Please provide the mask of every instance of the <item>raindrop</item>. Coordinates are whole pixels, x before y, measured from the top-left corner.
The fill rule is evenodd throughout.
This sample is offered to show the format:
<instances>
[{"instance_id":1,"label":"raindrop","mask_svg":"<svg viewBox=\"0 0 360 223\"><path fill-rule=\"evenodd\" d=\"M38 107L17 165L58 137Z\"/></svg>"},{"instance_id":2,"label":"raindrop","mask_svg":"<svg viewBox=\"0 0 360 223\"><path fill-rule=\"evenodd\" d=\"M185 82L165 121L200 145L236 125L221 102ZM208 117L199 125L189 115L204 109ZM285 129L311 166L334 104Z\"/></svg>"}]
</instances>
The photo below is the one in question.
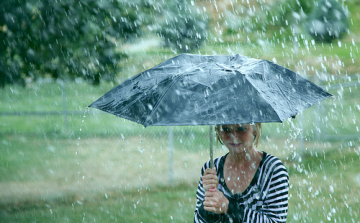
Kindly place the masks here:
<instances>
[{"instance_id":1,"label":"raindrop","mask_svg":"<svg viewBox=\"0 0 360 223\"><path fill-rule=\"evenodd\" d=\"M195 120L191 120L192 125L197 125L197 121Z\"/></svg>"},{"instance_id":2,"label":"raindrop","mask_svg":"<svg viewBox=\"0 0 360 223\"><path fill-rule=\"evenodd\" d=\"M312 192L313 187L311 185L308 189L309 192Z\"/></svg>"}]
</instances>

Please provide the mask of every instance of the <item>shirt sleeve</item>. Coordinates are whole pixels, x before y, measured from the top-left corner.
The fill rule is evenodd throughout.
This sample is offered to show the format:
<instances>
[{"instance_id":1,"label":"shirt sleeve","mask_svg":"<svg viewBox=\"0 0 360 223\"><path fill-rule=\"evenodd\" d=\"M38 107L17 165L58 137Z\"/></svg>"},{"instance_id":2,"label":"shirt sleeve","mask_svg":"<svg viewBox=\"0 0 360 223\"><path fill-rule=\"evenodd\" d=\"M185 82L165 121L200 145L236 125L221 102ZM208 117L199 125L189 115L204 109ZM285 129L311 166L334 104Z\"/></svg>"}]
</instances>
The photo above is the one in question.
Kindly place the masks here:
<instances>
[{"instance_id":1,"label":"shirt sleeve","mask_svg":"<svg viewBox=\"0 0 360 223\"><path fill-rule=\"evenodd\" d=\"M229 202L228 212L226 216L228 222L238 223L243 222L255 222L253 223L270 222L275 223L286 222L287 217L288 205L289 175L280 160L275 160L267 174L267 178L264 182L265 192L267 193L263 202L261 206L257 206L256 204L251 204L246 206L243 204L239 204L234 201Z\"/></svg>"},{"instance_id":2,"label":"shirt sleeve","mask_svg":"<svg viewBox=\"0 0 360 223\"><path fill-rule=\"evenodd\" d=\"M196 206L194 219L194 223L204 223L221 222L223 215L213 213L205 210L203 204L203 202L205 198L205 191L202 184L202 180L201 180L206 168L209 168L209 162L205 163L203 167L202 166L201 174L196 194L197 201Z\"/></svg>"}]
</instances>

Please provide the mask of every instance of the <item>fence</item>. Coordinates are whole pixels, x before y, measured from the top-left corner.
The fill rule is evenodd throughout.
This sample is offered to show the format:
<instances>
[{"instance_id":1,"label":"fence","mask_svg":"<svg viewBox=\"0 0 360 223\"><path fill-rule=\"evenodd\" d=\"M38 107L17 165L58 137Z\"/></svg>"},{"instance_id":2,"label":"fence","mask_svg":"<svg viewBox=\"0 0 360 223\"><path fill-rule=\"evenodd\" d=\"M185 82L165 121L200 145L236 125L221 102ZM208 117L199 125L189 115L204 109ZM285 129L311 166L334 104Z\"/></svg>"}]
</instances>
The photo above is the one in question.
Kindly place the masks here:
<instances>
[{"instance_id":1,"label":"fence","mask_svg":"<svg viewBox=\"0 0 360 223\"><path fill-rule=\"evenodd\" d=\"M62 116L64 128L66 132L68 129L68 117L71 115L79 115L84 114L84 111L74 110L68 110L67 104L66 83L62 81L58 81L59 86L61 87L62 103L62 109L54 111L24 111L4 112L0 112L0 116ZM314 120L316 122L315 126L319 126L319 130L316 135L316 139L321 139L325 140L332 139L340 139L349 140L358 138L358 134L334 134L328 133L326 124L326 120L322 120L322 117L326 117L326 113L331 105L331 102L323 102L317 105L317 111L315 112L320 117ZM341 79L352 80L357 78L357 81L349 81L341 83L334 84L326 86L322 85L322 82L318 83L320 85L330 91L341 89L337 92L340 94L344 91L345 88L357 87L360 83L360 75L358 74L351 77L347 76L340 76L336 78L339 82ZM91 114L96 114L102 112L91 110ZM299 126L302 126L301 122L303 122L301 114L299 117L300 121ZM355 105L360 112L360 107L355 104ZM173 137L169 132L169 138ZM44 83L49 82L48 80Z\"/></svg>"},{"instance_id":2,"label":"fence","mask_svg":"<svg viewBox=\"0 0 360 223\"><path fill-rule=\"evenodd\" d=\"M326 100L318 105L315 106L314 116L307 120L310 117L304 117L301 113L297 118L297 127L301 130L297 139L299 140L300 154L304 149L304 138L310 135L313 135L314 140L359 140L359 128L356 124L356 119L360 117L360 105L358 105L356 101L358 96L353 88L357 90L357 86L360 85L360 80L359 75L354 75L350 77L346 75L345 80L342 76L337 78L338 83L326 86L322 86L331 92L335 92L335 97L331 100ZM61 90L62 104L62 110L52 111L26 111L0 112L0 116L62 116L63 122L63 127L67 133L69 126L69 117L76 115L83 115L85 111L73 110L69 110L67 105L68 103L66 88L66 82L58 81ZM167 139L169 159L169 184L173 186L173 156L174 138L179 138L178 132L174 132L172 127L168 127L165 131L167 134ZM92 115L105 115L105 113L93 109L90 111ZM312 128L306 132L303 126L311 126L312 124L317 130L312 134ZM345 131L337 131L338 128L343 128ZM204 138L208 138L208 134L204 134ZM317 84L323 85L321 82ZM352 100L355 100L355 104Z\"/></svg>"}]
</instances>

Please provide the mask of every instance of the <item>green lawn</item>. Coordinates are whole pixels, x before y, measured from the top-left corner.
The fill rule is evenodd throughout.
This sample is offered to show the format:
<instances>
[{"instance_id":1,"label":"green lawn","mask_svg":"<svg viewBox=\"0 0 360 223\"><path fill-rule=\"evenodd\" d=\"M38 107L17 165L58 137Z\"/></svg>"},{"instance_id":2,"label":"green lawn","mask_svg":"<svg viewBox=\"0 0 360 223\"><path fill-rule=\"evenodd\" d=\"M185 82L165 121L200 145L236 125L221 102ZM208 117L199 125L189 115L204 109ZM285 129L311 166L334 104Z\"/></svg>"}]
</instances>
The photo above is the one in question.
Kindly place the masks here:
<instances>
[{"instance_id":1,"label":"green lawn","mask_svg":"<svg viewBox=\"0 0 360 223\"><path fill-rule=\"evenodd\" d=\"M154 177L148 177L151 183L141 184L141 180L146 181L146 175L142 175L143 179L137 179L140 183L134 186L125 183L127 173L123 173L118 186L112 186L106 183L111 177L116 178L123 171L120 166L129 164L119 163L114 167L120 171L104 176L105 172L94 175L88 169L92 167L98 169L107 164L110 172L115 168L110 168L110 164L114 164L125 154L118 150L116 154L113 147L123 147L112 145L118 140L109 138L99 142L82 140L46 140L42 144L40 139L30 137L25 139L8 136L1 141L10 144L7 150L1 149L1 165L0 172L2 177L0 187L4 188L8 182L18 182L13 187L23 183L27 185L32 182L40 186L44 183L62 190L67 184L74 185L78 188L61 195L42 194L38 191L33 194L15 195L0 202L0 222L117 222L189 222L193 217L195 202L195 193L197 186L197 178L190 176L192 171L199 172L202 162L191 164L187 170L188 180L180 176L173 187L169 186L165 171L162 181L152 181ZM353 222L358 222L360 210L358 205L360 197L359 188L360 176L358 172L360 165L360 145L358 141L351 145L345 142L317 143L306 143L307 149L301 160L293 161L290 156L283 156L279 155L287 167L290 177L289 222ZM147 153L142 154L134 151L127 172L133 172L139 159L146 159ZM162 165L167 161L167 152L163 153L157 150L158 156L154 153L154 160ZM202 151L185 152L175 148L177 158L190 154L200 158ZM143 170L158 172L157 166L149 167L144 162ZM103 183L92 188L88 185L102 179ZM145 143L151 145L154 141L144 138ZM269 152L277 154L275 148L268 148ZM186 168L182 165L175 165L175 169ZM88 179L83 185L75 182ZM133 179L142 173L135 173ZM277 145L282 143L271 141ZM65 177L69 183L63 182ZM73 149L80 146L85 148ZM266 149L263 142L262 149ZM13 193L15 188L10 189ZM84 173L85 179L81 177ZM79 176L78 171L82 172Z\"/></svg>"},{"instance_id":2,"label":"green lawn","mask_svg":"<svg viewBox=\"0 0 360 223\"><path fill-rule=\"evenodd\" d=\"M119 83L104 83L96 87L83 83L67 82L63 85L59 83L33 83L29 87L9 86L0 89L0 113L76 111L72 114L62 115L0 115L0 222L191 222L195 205L195 196L201 165L208 160L209 135L207 126L187 127L173 127L173 142L168 141L169 127L149 127L145 129L140 125L85 107ZM274 61L296 71L324 87L335 96L308 109L294 119L279 124L275 123L263 125L263 135L259 148L280 157L288 169L290 177L290 193L288 222L359 222L360 148L359 138L360 102L360 86L330 88L339 84L349 82L359 82L360 6L356 1L347 1L351 18L350 33L341 40L328 44L315 43L305 36L296 43L287 36L268 32L260 42L256 33L248 34L251 41L247 41L246 35L236 36L223 36L223 42L214 41L215 35L200 49L194 53L209 54L240 54ZM129 52L129 57L120 64L123 68L119 75L119 82L176 55L173 51L162 47L154 47L149 49ZM216 157L224 154L227 150L217 146L215 150ZM174 148L169 152L170 144Z\"/></svg>"}]
</instances>

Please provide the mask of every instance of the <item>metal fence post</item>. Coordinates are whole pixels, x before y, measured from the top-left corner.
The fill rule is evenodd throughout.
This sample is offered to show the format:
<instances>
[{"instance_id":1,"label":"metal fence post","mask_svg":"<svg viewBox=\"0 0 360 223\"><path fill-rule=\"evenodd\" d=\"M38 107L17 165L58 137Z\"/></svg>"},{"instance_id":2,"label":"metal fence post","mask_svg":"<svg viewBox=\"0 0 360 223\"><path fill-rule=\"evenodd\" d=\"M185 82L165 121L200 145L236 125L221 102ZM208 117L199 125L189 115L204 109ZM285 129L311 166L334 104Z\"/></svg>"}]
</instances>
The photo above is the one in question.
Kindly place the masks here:
<instances>
[{"instance_id":1,"label":"metal fence post","mask_svg":"<svg viewBox=\"0 0 360 223\"><path fill-rule=\"evenodd\" d=\"M169 182L170 186L173 186L174 182L173 171L173 127L171 126L169 126L168 133L168 144L169 162Z\"/></svg>"},{"instance_id":2,"label":"metal fence post","mask_svg":"<svg viewBox=\"0 0 360 223\"><path fill-rule=\"evenodd\" d=\"M63 109L64 124L65 132L68 132L68 120L67 116L68 112L67 107L67 100L66 96L65 81L61 80L59 81L61 82L59 82L61 86L62 93Z\"/></svg>"}]
</instances>

